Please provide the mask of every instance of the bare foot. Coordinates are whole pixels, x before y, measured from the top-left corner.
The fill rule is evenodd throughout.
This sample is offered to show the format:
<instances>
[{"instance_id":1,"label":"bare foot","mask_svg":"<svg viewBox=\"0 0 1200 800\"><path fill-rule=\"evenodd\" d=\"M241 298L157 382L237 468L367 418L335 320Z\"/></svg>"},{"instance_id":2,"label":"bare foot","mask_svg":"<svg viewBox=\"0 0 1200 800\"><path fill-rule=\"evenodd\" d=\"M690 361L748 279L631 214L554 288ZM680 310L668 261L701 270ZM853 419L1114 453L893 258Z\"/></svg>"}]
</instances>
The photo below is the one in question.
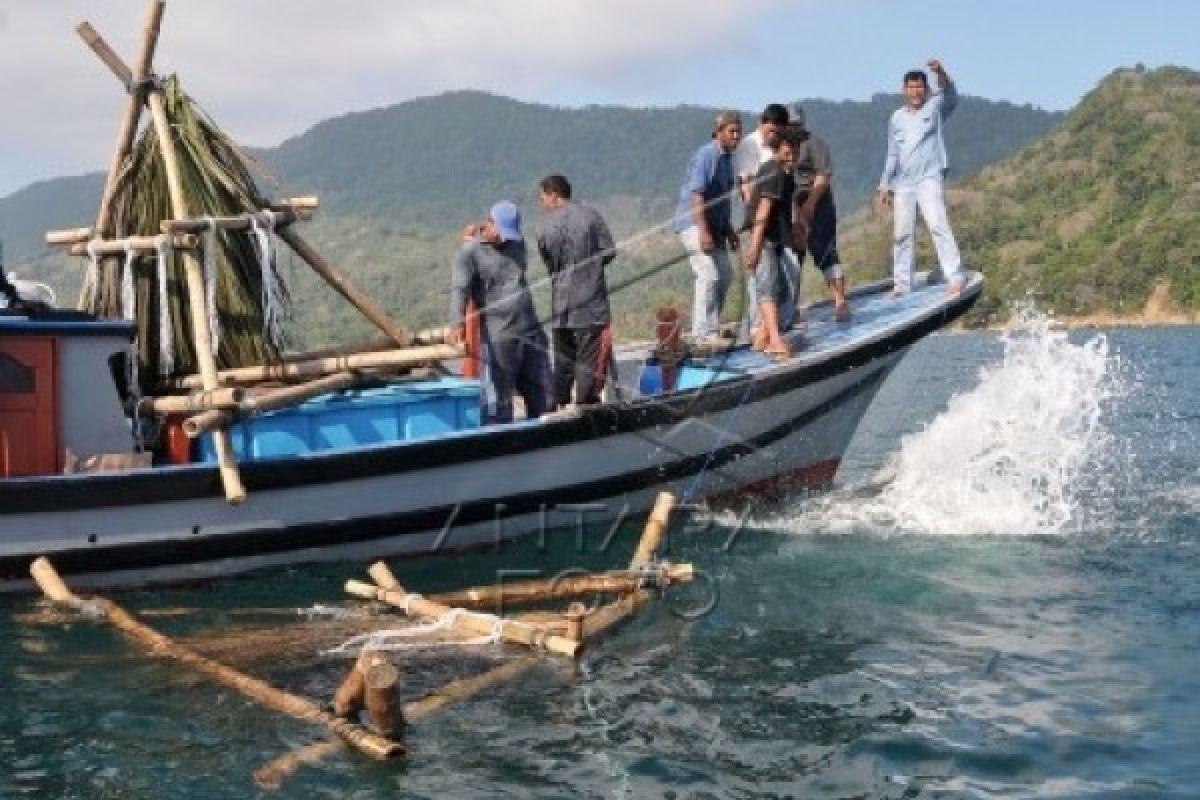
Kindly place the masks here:
<instances>
[{"instance_id":1,"label":"bare foot","mask_svg":"<svg viewBox=\"0 0 1200 800\"><path fill-rule=\"evenodd\" d=\"M848 303L844 301L835 304L835 313L834 315L835 321L843 322L848 320L851 312Z\"/></svg>"},{"instance_id":2,"label":"bare foot","mask_svg":"<svg viewBox=\"0 0 1200 800\"><path fill-rule=\"evenodd\" d=\"M755 329L751 334L752 348L756 351L765 351L769 343L769 338L767 333L760 329Z\"/></svg>"},{"instance_id":3,"label":"bare foot","mask_svg":"<svg viewBox=\"0 0 1200 800\"><path fill-rule=\"evenodd\" d=\"M781 341L777 344L772 346L766 350L766 354L777 361L782 361L791 357L791 350L785 342Z\"/></svg>"}]
</instances>

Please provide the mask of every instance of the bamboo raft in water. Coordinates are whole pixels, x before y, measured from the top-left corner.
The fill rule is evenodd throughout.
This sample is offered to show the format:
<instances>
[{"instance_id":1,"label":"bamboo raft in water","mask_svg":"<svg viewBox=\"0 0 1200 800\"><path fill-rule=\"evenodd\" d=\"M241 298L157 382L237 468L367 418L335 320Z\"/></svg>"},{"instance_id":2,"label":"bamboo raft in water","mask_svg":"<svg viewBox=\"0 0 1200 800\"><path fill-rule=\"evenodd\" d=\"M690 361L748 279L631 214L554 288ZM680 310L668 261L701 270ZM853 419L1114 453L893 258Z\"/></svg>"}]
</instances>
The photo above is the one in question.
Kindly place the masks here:
<instances>
[{"instance_id":1,"label":"bamboo raft in water","mask_svg":"<svg viewBox=\"0 0 1200 800\"><path fill-rule=\"evenodd\" d=\"M232 689L267 708L336 733L336 739L320 741L278 757L255 772L254 780L262 788L277 788L296 770L338 751L342 741L372 758L387 759L407 753L402 737L406 726L525 674L551 654L576 659L587 644L593 644L650 602L656 592L693 579L692 566L658 561L674 500L672 494L660 493L627 571L573 574L562 579L476 587L424 597L404 589L384 562L373 563L368 572L374 583L348 581L347 591L354 596L384 602L408 616L447 623L444 628L418 629L423 643L438 646L462 644L455 636L491 634L487 641L519 646L526 653L474 675L459 677L407 703L401 697L404 682L393 656L367 639L331 700L331 708L279 688L198 651L197 647L247 659L247 642L261 644L266 639L277 658L288 645L309 649L317 641L348 633L373 634L396 618L372 610L345 618L324 621L319 630L280 635L276 625L266 637L262 628L237 631L226 637L194 637L191 645L161 634L109 599L77 597L64 583L48 560L40 557L30 570L36 583L53 604L105 621L157 656L174 660L212 681ZM503 617L477 609L496 602L516 608L560 602L574 600L565 609L526 611ZM577 600L615 596L613 601L590 608Z\"/></svg>"}]
</instances>

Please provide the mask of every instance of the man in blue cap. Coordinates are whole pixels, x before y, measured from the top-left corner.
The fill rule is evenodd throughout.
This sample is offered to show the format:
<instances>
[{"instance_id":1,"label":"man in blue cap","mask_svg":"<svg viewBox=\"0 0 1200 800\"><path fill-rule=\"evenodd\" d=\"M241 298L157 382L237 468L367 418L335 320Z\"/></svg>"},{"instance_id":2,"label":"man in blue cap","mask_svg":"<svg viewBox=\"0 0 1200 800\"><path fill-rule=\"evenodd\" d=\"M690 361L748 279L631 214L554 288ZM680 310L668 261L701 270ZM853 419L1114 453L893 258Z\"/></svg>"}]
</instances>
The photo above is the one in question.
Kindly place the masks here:
<instances>
[{"instance_id":1,"label":"man in blue cap","mask_svg":"<svg viewBox=\"0 0 1200 800\"><path fill-rule=\"evenodd\" d=\"M483 425L513 421L513 396L518 392L524 400L527 418L536 418L550 409L551 398L546 337L537 316L525 275L527 261L519 211L513 202L503 201L492 206L476 241L468 242L459 250L454 262L451 286L451 331L447 341L455 345L464 340L467 299L473 300L483 320L482 332L487 372L481 417Z\"/></svg>"}]
</instances>

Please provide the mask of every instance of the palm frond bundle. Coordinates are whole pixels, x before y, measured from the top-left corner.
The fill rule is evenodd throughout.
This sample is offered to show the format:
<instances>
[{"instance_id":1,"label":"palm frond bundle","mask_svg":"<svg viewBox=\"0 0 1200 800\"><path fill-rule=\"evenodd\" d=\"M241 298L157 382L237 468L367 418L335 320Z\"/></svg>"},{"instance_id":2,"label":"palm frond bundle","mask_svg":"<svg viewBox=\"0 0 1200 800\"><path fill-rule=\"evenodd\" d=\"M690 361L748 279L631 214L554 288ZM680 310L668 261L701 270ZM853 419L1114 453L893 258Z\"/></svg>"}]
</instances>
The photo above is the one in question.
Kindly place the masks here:
<instances>
[{"instance_id":1,"label":"palm frond bundle","mask_svg":"<svg viewBox=\"0 0 1200 800\"><path fill-rule=\"evenodd\" d=\"M175 142L189 217L227 216L260 211L270 204L258 187L241 151L180 87L177 77L166 78L162 88L167 116ZM218 368L228 368L260 364L276 359L281 342L264 335L264 269L269 282L283 290L277 296L285 314L289 301L275 258L262 265L258 246L249 232L219 230L201 235L215 276L215 306L219 327ZM165 261L166 292L160 293L158 256L142 254L133 259L140 374L143 389L151 388L162 379L198 372L181 254L168 251ZM164 164L153 126L147 125L118 177L114 207L114 233L116 237L159 234L161 221L174 219ZM123 314L122 285L123 259L108 259L92 294L85 300L88 310L100 316L117 317ZM160 359L160 345L169 331L171 360ZM168 318L161 317L164 296Z\"/></svg>"}]
</instances>

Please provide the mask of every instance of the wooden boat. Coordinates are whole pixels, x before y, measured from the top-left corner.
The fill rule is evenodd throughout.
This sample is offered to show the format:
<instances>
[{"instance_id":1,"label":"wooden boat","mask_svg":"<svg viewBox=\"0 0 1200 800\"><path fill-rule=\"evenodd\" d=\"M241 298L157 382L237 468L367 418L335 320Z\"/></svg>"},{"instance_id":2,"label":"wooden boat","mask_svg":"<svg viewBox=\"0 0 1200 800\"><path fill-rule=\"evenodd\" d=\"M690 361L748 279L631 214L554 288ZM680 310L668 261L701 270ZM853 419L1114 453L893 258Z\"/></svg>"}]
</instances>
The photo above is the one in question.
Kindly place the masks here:
<instances>
[{"instance_id":1,"label":"wooden boat","mask_svg":"<svg viewBox=\"0 0 1200 800\"><path fill-rule=\"evenodd\" d=\"M335 392L290 410L262 415L231 432L247 497L239 506L227 503L217 466L208 462L139 466L115 472L18 476L21 453L47 452L38 437L58 437L51 452L113 452L114 440L130 441L129 423L121 410L109 362L129 345L130 325L119 321L97 321L77 312L0 313L0 463L11 477L0 478L0 590L26 589L29 564L46 554L76 586L131 585L208 578L271 565L428 552L466 547L553 528L573 529L581 513L591 522L644 513L664 487L688 503L792 487L829 484L856 427L882 383L912 344L967 312L982 290L983 278L974 272L957 298L925 280L901 300L888 298L888 280L854 290L851 322L837 323L827 302L808 307L806 330L790 335L795 355L781 363L744 346L683 362L673 391L654 392L651 344L619 347L613 397L605 403L509 424L479 427L477 409L478 381L451 374L391 386Z\"/></svg>"}]
</instances>

